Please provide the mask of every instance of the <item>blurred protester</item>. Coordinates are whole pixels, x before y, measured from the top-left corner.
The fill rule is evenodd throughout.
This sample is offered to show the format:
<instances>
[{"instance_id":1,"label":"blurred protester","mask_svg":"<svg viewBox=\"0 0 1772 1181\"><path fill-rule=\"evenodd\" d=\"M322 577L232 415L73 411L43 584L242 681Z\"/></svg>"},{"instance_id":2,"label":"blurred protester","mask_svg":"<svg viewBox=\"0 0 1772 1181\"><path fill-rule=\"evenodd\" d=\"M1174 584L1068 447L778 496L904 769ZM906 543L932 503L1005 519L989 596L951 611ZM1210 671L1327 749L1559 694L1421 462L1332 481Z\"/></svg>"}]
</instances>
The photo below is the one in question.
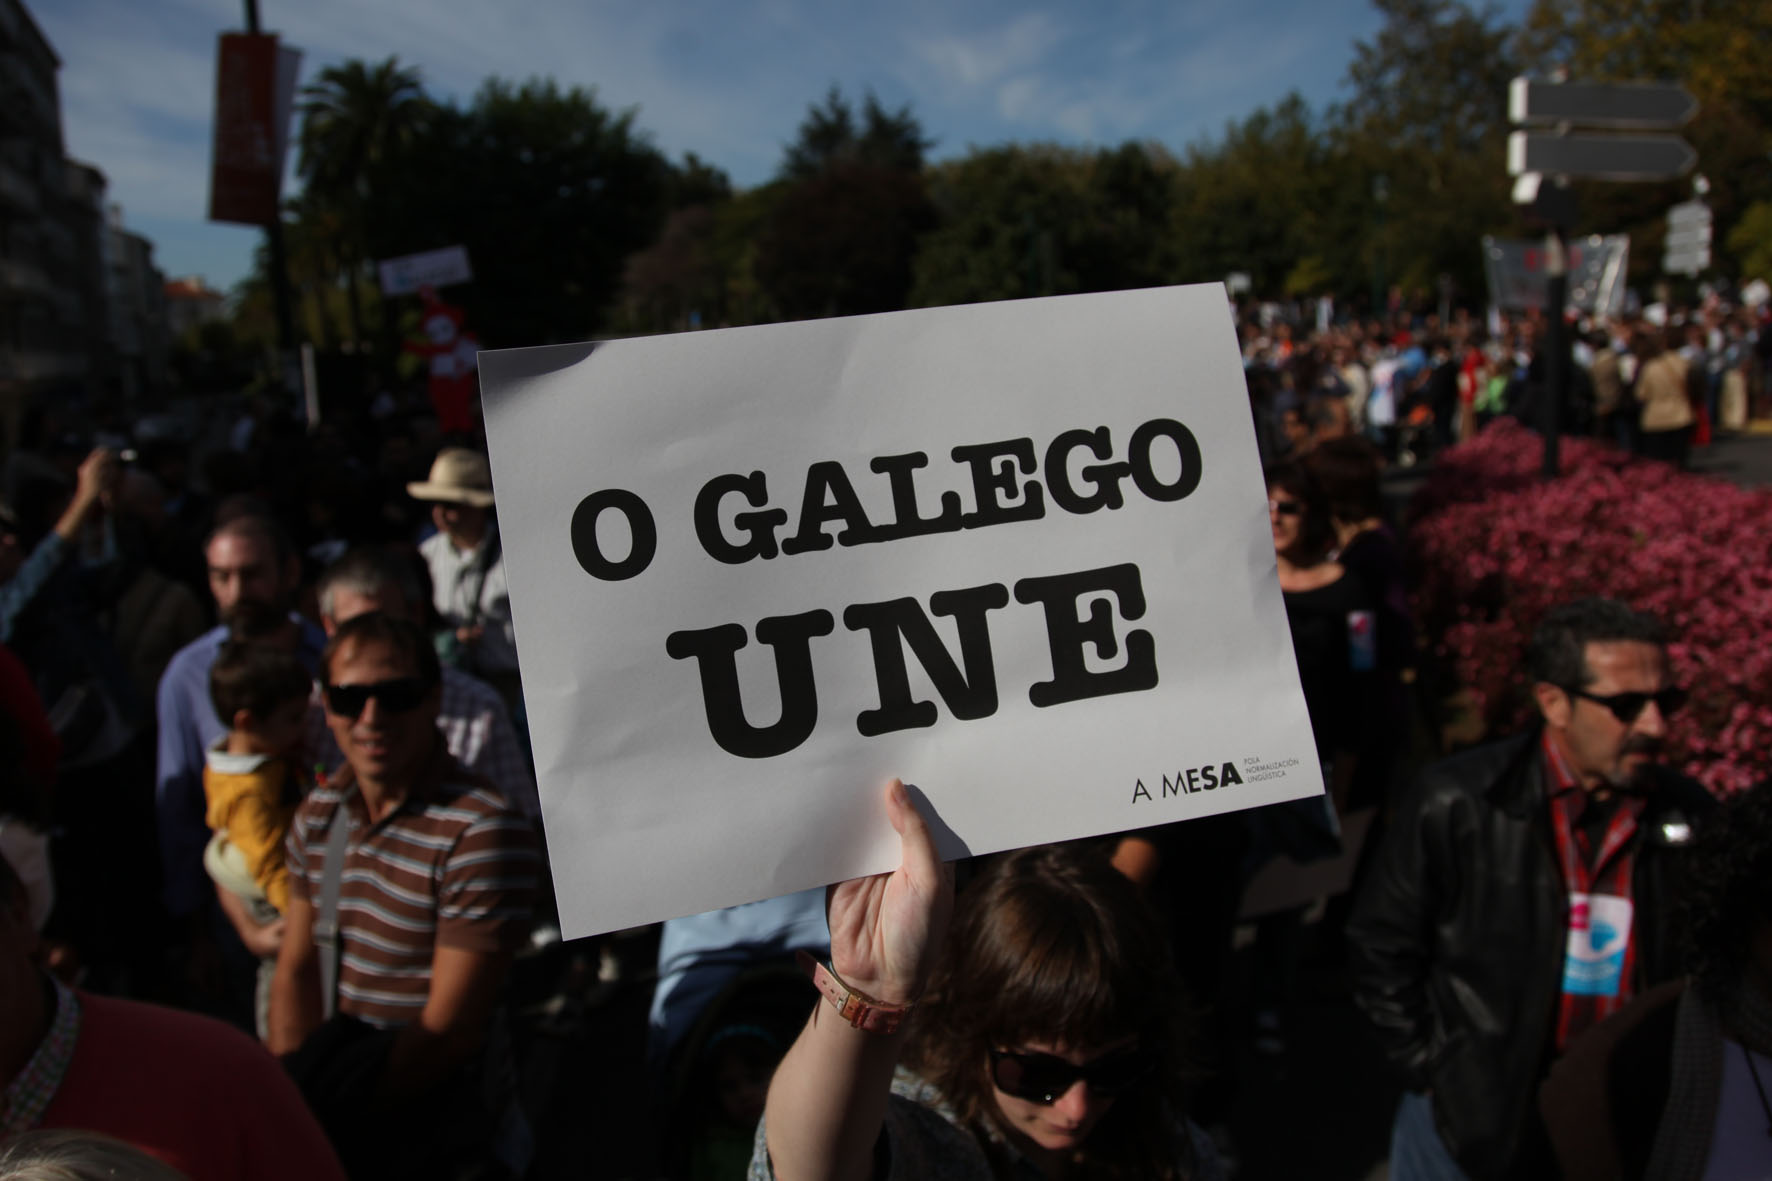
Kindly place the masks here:
<instances>
[{"instance_id":1,"label":"blurred protester","mask_svg":"<svg viewBox=\"0 0 1772 1181\"><path fill-rule=\"evenodd\" d=\"M1651 333L1645 335L1639 353L1639 364L1634 392L1638 408L1638 450L1645 457L1661 460L1683 469L1686 465L1695 418L1688 390L1688 364L1678 350L1677 329L1669 329L1666 335Z\"/></svg>"},{"instance_id":2,"label":"blurred protester","mask_svg":"<svg viewBox=\"0 0 1772 1181\"><path fill-rule=\"evenodd\" d=\"M1603 330L1595 330L1588 339L1593 352L1590 376L1594 398L1594 434L1603 439L1615 441L1621 446L1628 446L1628 425L1621 422L1620 416L1627 413L1624 374L1618 352L1611 347L1610 337Z\"/></svg>"},{"instance_id":3,"label":"blurred protester","mask_svg":"<svg viewBox=\"0 0 1772 1181\"><path fill-rule=\"evenodd\" d=\"M1336 547L1336 532L1322 488L1302 464L1285 463L1266 470L1270 526L1294 652L1318 750L1335 803L1344 807L1369 718L1371 672L1377 667L1375 613L1372 599L1361 579L1348 576L1348 567L1330 558Z\"/></svg>"},{"instance_id":4,"label":"blurred protester","mask_svg":"<svg viewBox=\"0 0 1772 1181\"><path fill-rule=\"evenodd\" d=\"M489 685L456 666L441 666L441 700L437 720L450 755L467 770L491 782L510 803L539 827L541 812L535 780L501 698ZM378 612L419 623L425 615L427 597L419 568L390 549L372 546L353 548L323 573L316 589L323 628L328 636L335 635L340 625L364 613ZM307 748L314 761L327 768L337 767L343 759L327 721L322 700L316 696L307 721Z\"/></svg>"},{"instance_id":5,"label":"blurred protester","mask_svg":"<svg viewBox=\"0 0 1772 1181\"><path fill-rule=\"evenodd\" d=\"M203 558L203 544L211 522L213 504L209 498L191 486L190 446L174 438L164 437L142 442L137 470L155 480L161 492L161 524L155 535L154 562L161 571L191 589L201 600L207 593L207 578Z\"/></svg>"},{"instance_id":6,"label":"blurred protester","mask_svg":"<svg viewBox=\"0 0 1772 1181\"><path fill-rule=\"evenodd\" d=\"M1403 545L1385 519L1381 487L1382 457L1368 441L1355 437L1324 441L1307 459L1304 465L1322 493L1335 534L1335 546L1328 556L1356 579L1374 613L1371 622L1376 631L1369 645L1361 631L1367 624L1364 616L1349 620L1350 667L1374 673L1370 721L1359 730L1365 737L1349 780L1348 807L1366 807L1381 803L1389 784L1391 770L1409 732L1409 686L1414 664L1414 632L1408 594Z\"/></svg>"},{"instance_id":7,"label":"blurred protester","mask_svg":"<svg viewBox=\"0 0 1772 1181\"><path fill-rule=\"evenodd\" d=\"M207 630L206 610L196 593L155 565L155 555L166 524L164 493L154 478L139 470L126 469L118 482L113 512L117 533L118 560L106 578L104 617L108 618L110 634L141 701L153 702L163 673L175 654Z\"/></svg>"},{"instance_id":8,"label":"blurred protester","mask_svg":"<svg viewBox=\"0 0 1772 1181\"><path fill-rule=\"evenodd\" d=\"M214 933L224 931L215 908L216 894L202 862L210 838L202 782L206 751L226 732L210 698L210 674L218 652L229 634L228 622L242 603L270 609L283 619L282 626L259 640L291 650L311 669L316 666L325 641L322 631L290 610L300 581L300 563L283 528L271 517L240 514L219 524L205 547L210 588L224 622L177 652L159 683L156 797L165 907L172 918L183 925L188 943L187 969L199 987L212 989L216 966Z\"/></svg>"},{"instance_id":9,"label":"blurred protester","mask_svg":"<svg viewBox=\"0 0 1772 1181\"><path fill-rule=\"evenodd\" d=\"M74 492L49 532L26 555L21 543L20 523L10 509L0 508L0 642L10 642L15 624L23 612L42 595L66 562L77 553L87 526L102 514L102 500L114 492L119 471L115 454L101 449L92 451L81 464Z\"/></svg>"},{"instance_id":10,"label":"blurred protester","mask_svg":"<svg viewBox=\"0 0 1772 1181\"><path fill-rule=\"evenodd\" d=\"M445 663L459 666L493 684L515 717L520 718L522 706L513 628L499 532L492 512L494 501L489 465L484 455L462 448L446 448L438 454L427 480L407 486L412 498L431 503L431 518L438 532L419 545L431 575L435 607L446 629L440 636L439 649Z\"/></svg>"},{"instance_id":11,"label":"blurred protester","mask_svg":"<svg viewBox=\"0 0 1772 1181\"><path fill-rule=\"evenodd\" d=\"M1764 1177L1772 1167L1772 1110L1767 1107L1765 1080L1772 1079L1772 783L1766 783L1730 801L1700 836L1681 910L1689 976L1647 992L1576 1042L1569 1055L1555 1066L1541 1094L1542 1111L1565 1181L1749 1179Z\"/></svg>"},{"instance_id":12,"label":"blurred protester","mask_svg":"<svg viewBox=\"0 0 1772 1181\"><path fill-rule=\"evenodd\" d=\"M1551 1062L1609 1014L1678 971L1674 910L1695 827L1714 807L1705 790L1660 764L1668 717L1686 696L1671 683L1663 630L1655 620L1613 600L1584 599L1552 609L1537 629L1527 655L1540 720L1529 732L1463 753L1429 768L1400 808L1348 924L1355 998L1410 1084L1395 1117L1390 1169L1395 1181L1466 1176L1479 1179L1538 1175L1549 1167L1549 1148L1532 1099Z\"/></svg>"},{"instance_id":13,"label":"blurred protester","mask_svg":"<svg viewBox=\"0 0 1772 1181\"><path fill-rule=\"evenodd\" d=\"M60 752L60 742L27 670L7 646L0 644L0 715L12 728L15 741L9 752L9 760L38 806L47 815L50 791L54 784Z\"/></svg>"},{"instance_id":14,"label":"blurred protester","mask_svg":"<svg viewBox=\"0 0 1772 1181\"><path fill-rule=\"evenodd\" d=\"M1718 431L1742 431L1747 425L1750 383L1749 368L1752 364L1753 333L1751 319L1743 309L1726 320L1724 345L1720 357L1721 372L1718 381L1718 410L1715 426Z\"/></svg>"},{"instance_id":15,"label":"blurred protester","mask_svg":"<svg viewBox=\"0 0 1772 1181\"><path fill-rule=\"evenodd\" d=\"M298 809L287 845L291 894L272 993L269 1046L284 1055L353 1174L380 1177L442 1177L481 1155L509 1114L508 1094L494 1104L482 1092L487 1079L510 1076L489 1063L487 1046L512 953L527 940L539 869L533 829L492 787L465 772L449 757L437 728L441 675L436 652L421 627L373 612L342 623L328 643L322 663L327 717L347 765L315 787Z\"/></svg>"},{"instance_id":16,"label":"blurred protester","mask_svg":"<svg viewBox=\"0 0 1772 1181\"><path fill-rule=\"evenodd\" d=\"M8 599L5 626L20 662L27 668L56 739L55 791L43 797L48 810L37 817L53 834L58 905L53 920L53 936L74 950L95 984L110 988L140 987L159 969L151 891L156 871L152 847L139 837L153 816L147 785L151 757L146 700L139 694L114 641L117 599L131 572L122 548L128 523L109 510L116 500L119 470L115 453L95 448L79 462L72 490L47 478L34 483L36 500L57 522L0 590ZM142 883L145 889L118 892L113 886L118 879Z\"/></svg>"},{"instance_id":17,"label":"blurred protester","mask_svg":"<svg viewBox=\"0 0 1772 1181\"><path fill-rule=\"evenodd\" d=\"M0 1036L0 1140L37 1129L80 1129L108 1134L170 1165L196 1181L342 1181L344 1173L293 1084L270 1055L239 1032L205 1017L68 988L42 971L37 961L40 944L21 882L6 859L0 860Z\"/></svg>"},{"instance_id":18,"label":"blurred protester","mask_svg":"<svg viewBox=\"0 0 1772 1181\"><path fill-rule=\"evenodd\" d=\"M824 889L818 888L663 922L657 956L657 977L649 1017L648 1059L656 1075L662 1075L675 1050L709 1006L737 978L758 966L778 962L792 963L797 950L828 954L829 938L824 915Z\"/></svg>"},{"instance_id":19,"label":"blurred protester","mask_svg":"<svg viewBox=\"0 0 1772 1181\"><path fill-rule=\"evenodd\" d=\"M887 813L902 839L903 861L894 873L840 883L830 893L831 963L814 968L814 978L834 1008L819 1003L773 1077L749 1176L793 1181L865 1177L978 1179L1067 1175L1190 1178L1221 1176L1215 1154L1184 1116L1180 988L1161 925L1133 885L1099 857L1061 846L1021 850L997 858L963 894L948 933L954 881L908 791L895 781L887 795Z\"/></svg>"},{"instance_id":20,"label":"blurred protester","mask_svg":"<svg viewBox=\"0 0 1772 1181\"><path fill-rule=\"evenodd\" d=\"M1445 338L1436 338L1430 342L1428 350L1430 368L1421 393L1421 399L1431 415L1433 445L1438 451L1447 448L1457 441L1457 424L1460 401L1460 376L1462 360L1453 349L1451 341Z\"/></svg>"},{"instance_id":21,"label":"blurred protester","mask_svg":"<svg viewBox=\"0 0 1772 1181\"><path fill-rule=\"evenodd\" d=\"M1372 601L1363 584L1330 556L1337 540L1323 491L1301 463L1285 463L1266 470L1270 524L1291 640L1327 795L1266 806L1247 814L1252 835L1244 873L1252 873L1277 856L1303 863L1337 855L1341 851L1340 816L1347 809L1362 750L1369 742L1376 649L1376 624ZM1301 906L1263 916L1257 924L1253 994L1257 1049L1274 1056L1285 1051L1287 1030L1296 1016L1299 967L1304 941Z\"/></svg>"}]
</instances>

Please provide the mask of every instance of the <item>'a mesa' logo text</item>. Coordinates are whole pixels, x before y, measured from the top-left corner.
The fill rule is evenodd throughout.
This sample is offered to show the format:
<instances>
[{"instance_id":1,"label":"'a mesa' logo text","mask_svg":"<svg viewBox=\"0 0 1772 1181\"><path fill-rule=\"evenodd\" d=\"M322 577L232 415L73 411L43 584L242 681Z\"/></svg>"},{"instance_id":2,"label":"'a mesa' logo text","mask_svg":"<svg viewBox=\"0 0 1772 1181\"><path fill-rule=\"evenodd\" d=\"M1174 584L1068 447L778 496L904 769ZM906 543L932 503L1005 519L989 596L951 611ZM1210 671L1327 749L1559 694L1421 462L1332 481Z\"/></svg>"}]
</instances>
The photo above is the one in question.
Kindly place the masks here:
<instances>
[{"instance_id":1,"label":"'a mesa' logo text","mask_svg":"<svg viewBox=\"0 0 1772 1181\"><path fill-rule=\"evenodd\" d=\"M1168 774L1162 775L1158 789L1159 795L1155 796L1142 779L1135 780L1132 803L1211 790L1242 784L1244 780L1233 763L1225 762L1217 766L1209 765L1188 768L1175 772L1173 777Z\"/></svg>"}]
</instances>

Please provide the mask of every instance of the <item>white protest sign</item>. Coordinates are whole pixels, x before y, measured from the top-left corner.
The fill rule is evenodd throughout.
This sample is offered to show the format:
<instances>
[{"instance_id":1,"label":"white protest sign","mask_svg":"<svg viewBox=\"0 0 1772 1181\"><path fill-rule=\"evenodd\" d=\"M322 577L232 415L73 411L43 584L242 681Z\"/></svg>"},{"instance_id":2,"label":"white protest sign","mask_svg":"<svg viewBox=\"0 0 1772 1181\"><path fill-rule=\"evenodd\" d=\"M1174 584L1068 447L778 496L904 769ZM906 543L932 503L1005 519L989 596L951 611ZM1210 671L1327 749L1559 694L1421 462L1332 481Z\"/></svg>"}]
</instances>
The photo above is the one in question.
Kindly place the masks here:
<instances>
[{"instance_id":1,"label":"white protest sign","mask_svg":"<svg viewBox=\"0 0 1772 1181\"><path fill-rule=\"evenodd\" d=\"M380 286L385 296L411 294L427 286L437 288L471 281L473 277L471 265L465 247L457 245L381 261L377 264Z\"/></svg>"},{"instance_id":2,"label":"white protest sign","mask_svg":"<svg viewBox=\"0 0 1772 1181\"><path fill-rule=\"evenodd\" d=\"M1322 783L1283 610L1240 353L1219 284L970 306L481 354L483 400L528 713L563 929L572 938L892 869L900 852L882 805L883 782L896 775L924 792L948 858L1144 826L1319 794Z\"/></svg>"}]
</instances>

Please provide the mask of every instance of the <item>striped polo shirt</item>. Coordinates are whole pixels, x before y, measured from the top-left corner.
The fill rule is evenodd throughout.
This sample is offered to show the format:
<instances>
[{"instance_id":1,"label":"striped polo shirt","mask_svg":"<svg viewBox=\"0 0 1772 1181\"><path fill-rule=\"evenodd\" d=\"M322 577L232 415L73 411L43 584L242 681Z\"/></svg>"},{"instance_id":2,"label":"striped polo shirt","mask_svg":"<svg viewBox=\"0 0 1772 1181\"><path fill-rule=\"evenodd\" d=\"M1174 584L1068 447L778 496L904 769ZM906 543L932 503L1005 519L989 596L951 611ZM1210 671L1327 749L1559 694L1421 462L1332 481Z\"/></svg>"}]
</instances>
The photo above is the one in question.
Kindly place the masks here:
<instances>
[{"instance_id":1,"label":"striped polo shirt","mask_svg":"<svg viewBox=\"0 0 1772 1181\"><path fill-rule=\"evenodd\" d=\"M381 821L370 825L366 805L347 764L311 790L297 811L286 844L291 894L318 909L329 828L336 815L351 827L340 888L339 919L342 946L338 979L338 1010L380 1027L402 1026L418 1019L428 996L435 946L489 953L510 952L526 938L538 882L539 862L533 828L496 790L464 770L439 748L438 756L413 794Z\"/></svg>"}]
</instances>

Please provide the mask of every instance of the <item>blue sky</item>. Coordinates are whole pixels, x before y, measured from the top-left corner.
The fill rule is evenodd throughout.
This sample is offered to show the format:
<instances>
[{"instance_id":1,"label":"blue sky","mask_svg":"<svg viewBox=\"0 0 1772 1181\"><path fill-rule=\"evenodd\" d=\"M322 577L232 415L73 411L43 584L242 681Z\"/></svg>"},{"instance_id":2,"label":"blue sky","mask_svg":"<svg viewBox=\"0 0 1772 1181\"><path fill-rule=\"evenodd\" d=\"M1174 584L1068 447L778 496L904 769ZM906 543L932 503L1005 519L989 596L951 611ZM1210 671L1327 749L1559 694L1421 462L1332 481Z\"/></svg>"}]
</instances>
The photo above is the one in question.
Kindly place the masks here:
<instances>
[{"instance_id":1,"label":"blue sky","mask_svg":"<svg viewBox=\"0 0 1772 1181\"><path fill-rule=\"evenodd\" d=\"M350 56L378 60L392 54L418 70L432 95L465 98L490 74L515 79L538 75L593 88L607 107L638 108L637 123L673 159L691 150L746 186L768 179L807 107L835 83L855 97L870 87L889 107L910 102L941 158L1012 140L1112 145L1130 138L1156 140L1178 151L1295 88L1318 106L1337 98L1354 40L1377 32L1377 12L1363 0L1247 0L1231 4L1123 0L1037 5L990 0L880 4L775 0L260 0L263 25L303 51L302 80ZM200 274L224 289L246 272L259 231L205 222L216 33L244 26L241 0L26 0L63 62L60 81L67 151L103 169L131 227L155 240L158 264L170 275Z\"/></svg>"}]
</instances>

